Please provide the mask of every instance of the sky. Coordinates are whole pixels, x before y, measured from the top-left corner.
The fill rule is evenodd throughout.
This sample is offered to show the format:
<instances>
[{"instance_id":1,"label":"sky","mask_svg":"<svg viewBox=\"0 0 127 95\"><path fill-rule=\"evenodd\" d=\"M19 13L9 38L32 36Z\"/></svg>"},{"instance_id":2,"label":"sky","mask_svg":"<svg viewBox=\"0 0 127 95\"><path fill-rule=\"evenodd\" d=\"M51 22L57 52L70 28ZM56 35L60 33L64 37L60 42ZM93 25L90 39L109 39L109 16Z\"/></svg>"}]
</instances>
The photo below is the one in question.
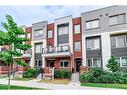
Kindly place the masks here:
<instances>
[{"instance_id":1,"label":"sky","mask_svg":"<svg viewBox=\"0 0 127 95\"><path fill-rule=\"evenodd\" d=\"M11 15L17 24L21 26L22 25L31 26L33 22L34 23L47 20L49 24L50 23L54 22L54 19L70 15L72 15L73 18L78 17L82 16L81 15L81 13L93 10L100 8L107 7L105 6L96 6L98 5L94 6L90 6L86 5L82 6L59 6L61 5L57 6L46 6L42 5L44 6L0 6L0 22L4 22L6 21L5 16L7 14ZM0 29L2 28L0 23Z\"/></svg>"}]
</instances>

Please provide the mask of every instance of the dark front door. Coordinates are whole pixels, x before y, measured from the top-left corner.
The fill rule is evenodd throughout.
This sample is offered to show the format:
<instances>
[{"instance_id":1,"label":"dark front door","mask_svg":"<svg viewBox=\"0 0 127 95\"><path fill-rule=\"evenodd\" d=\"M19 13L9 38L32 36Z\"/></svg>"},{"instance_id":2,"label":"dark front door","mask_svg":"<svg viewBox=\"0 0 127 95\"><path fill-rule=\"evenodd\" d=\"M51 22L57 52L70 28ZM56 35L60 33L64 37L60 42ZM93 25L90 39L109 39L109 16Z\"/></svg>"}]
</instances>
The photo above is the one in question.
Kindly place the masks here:
<instances>
[{"instance_id":1,"label":"dark front door","mask_svg":"<svg viewBox=\"0 0 127 95\"><path fill-rule=\"evenodd\" d=\"M47 67L54 67L54 61L48 61L47 63Z\"/></svg>"},{"instance_id":2,"label":"dark front door","mask_svg":"<svg viewBox=\"0 0 127 95\"><path fill-rule=\"evenodd\" d=\"M76 72L79 72L80 71L81 61L82 60L76 60Z\"/></svg>"}]
</instances>

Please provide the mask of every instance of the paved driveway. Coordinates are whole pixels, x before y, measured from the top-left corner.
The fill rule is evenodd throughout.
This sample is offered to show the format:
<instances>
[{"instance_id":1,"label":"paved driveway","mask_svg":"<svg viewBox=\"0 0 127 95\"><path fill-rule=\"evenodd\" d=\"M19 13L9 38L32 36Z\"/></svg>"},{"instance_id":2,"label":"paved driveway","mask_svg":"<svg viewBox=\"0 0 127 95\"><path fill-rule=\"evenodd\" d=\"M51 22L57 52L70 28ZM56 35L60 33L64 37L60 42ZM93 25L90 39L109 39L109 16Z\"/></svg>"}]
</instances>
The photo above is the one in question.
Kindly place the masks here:
<instances>
[{"instance_id":1,"label":"paved driveway","mask_svg":"<svg viewBox=\"0 0 127 95\"><path fill-rule=\"evenodd\" d=\"M68 85L60 84L55 84L47 83L43 83L37 82L40 80L35 80L27 81L23 82L25 81L21 81L11 80L11 85L23 86L30 87L42 88L51 89L55 90L60 89L68 90L73 89L84 89L85 90L89 89L93 90L91 89L96 90L106 90L104 89L108 90L108 88L102 88L88 87L84 87L80 86L80 83L69 83ZM8 80L6 79L0 79L0 84L7 84L8 82ZM117 89L112 89L115 90L119 90Z\"/></svg>"}]
</instances>

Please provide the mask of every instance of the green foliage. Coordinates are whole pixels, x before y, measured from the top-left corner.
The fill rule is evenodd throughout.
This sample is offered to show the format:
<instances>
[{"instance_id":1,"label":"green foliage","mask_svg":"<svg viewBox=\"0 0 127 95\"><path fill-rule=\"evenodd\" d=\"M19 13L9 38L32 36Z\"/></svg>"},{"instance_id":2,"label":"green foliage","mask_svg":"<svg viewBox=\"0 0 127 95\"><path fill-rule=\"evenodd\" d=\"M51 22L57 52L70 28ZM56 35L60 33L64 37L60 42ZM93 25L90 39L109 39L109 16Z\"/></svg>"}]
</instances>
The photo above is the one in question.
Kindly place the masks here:
<instances>
[{"instance_id":1,"label":"green foliage","mask_svg":"<svg viewBox=\"0 0 127 95\"><path fill-rule=\"evenodd\" d=\"M36 78L37 76L42 70L41 68L29 68L28 70L23 73L23 78Z\"/></svg>"},{"instance_id":2,"label":"green foliage","mask_svg":"<svg viewBox=\"0 0 127 95\"><path fill-rule=\"evenodd\" d=\"M7 31L4 31L0 30L0 45L3 46L9 46L9 48L5 50L6 51L0 53L0 59L4 61L5 63L10 64L16 63L23 66L28 66L24 64L26 63L21 61L15 62L14 62L15 60L14 59L15 57L19 57L23 55L22 54L20 51L22 50L25 51L29 49L30 47L31 49L31 45L23 43L25 42L29 40L30 39L24 38L23 38L19 35L23 35L27 33L21 28L23 27L19 27L10 15L6 15L6 18L7 22L3 23L2 24L3 28Z\"/></svg>"},{"instance_id":3,"label":"green foliage","mask_svg":"<svg viewBox=\"0 0 127 95\"><path fill-rule=\"evenodd\" d=\"M67 78L71 78L71 72L66 70L55 70L54 73L54 77L60 79Z\"/></svg>"},{"instance_id":4,"label":"green foliage","mask_svg":"<svg viewBox=\"0 0 127 95\"><path fill-rule=\"evenodd\" d=\"M118 72L120 71L116 72L112 72L106 71L102 69L96 68L92 68L90 71L82 73L80 76L80 81L83 82L98 83L127 83L127 71L126 73Z\"/></svg>"},{"instance_id":5,"label":"green foliage","mask_svg":"<svg viewBox=\"0 0 127 95\"><path fill-rule=\"evenodd\" d=\"M120 67L116 59L114 58L116 57L111 56L111 58L109 60L107 66L106 64L107 69L108 67L110 71L115 72L119 70L120 68Z\"/></svg>"}]
</instances>

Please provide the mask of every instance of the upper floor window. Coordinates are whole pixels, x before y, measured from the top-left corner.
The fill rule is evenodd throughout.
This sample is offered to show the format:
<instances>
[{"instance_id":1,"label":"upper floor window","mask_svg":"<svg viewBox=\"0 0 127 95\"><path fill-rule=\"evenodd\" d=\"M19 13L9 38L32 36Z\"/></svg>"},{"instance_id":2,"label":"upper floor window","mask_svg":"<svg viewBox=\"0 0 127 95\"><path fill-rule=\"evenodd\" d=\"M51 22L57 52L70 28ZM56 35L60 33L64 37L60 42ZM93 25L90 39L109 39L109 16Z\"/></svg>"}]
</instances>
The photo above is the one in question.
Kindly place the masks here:
<instances>
[{"instance_id":1,"label":"upper floor window","mask_svg":"<svg viewBox=\"0 0 127 95\"><path fill-rule=\"evenodd\" d=\"M53 34L53 30L49 30L48 33L48 38L52 38Z\"/></svg>"},{"instance_id":2,"label":"upper floor window","mask_svg":"<svg viewBox=\"0 0 127 95\"><path fill-rule=\"evenodd\" d=\"M111 48L115 48L126 47L127 45L127 36L125 35L119 35L115 36L111 36Z\"/></svg>"},{"instance_id":3,"label":"upper floor window","mask_svg":"<svg viewBox=\"0 0 127 95\"><path fill-rule=\"evenodd\" d=\"M79 25L74 25L74 34L76 34L80 33L80 25L78 24Z\"/></svg>"},{"instance_id":4,"label":"upper floor window","mask_svg":"<svg viewBox=\"0 0 127 95\"><path fill-rule=\"evenodd\" d=\"M34 33L34 37L38 37L43 36L43 30L41 29L37 30L35 30Z\"/></svg>"},{"instance_id":5,"label":"upper floor window","mask_svg":"<svg viewBox=\"0 0 127 95\"><path fill-rule=\"evenodd\" d=\"M27 38L31 38L31 33L27 33Z\"/></svg>"},{"instance_id":6,"label":"upper floor window","mask_svg":"<svg viewBox=\"0 0 127 95\"><path fill-rule=\"evenodd\" d=\"M69 27L67 26L60 26L62 27L58 27L58 35L64 35L69 33Z\"/></svg>"},{"instance_id":7,"label":"upper floor window","mask_svg":"<svg viewBox=\"0 0 127 95\"><path fill-rule=\"evenodd\" d=\"M95 38L93 39L87 39L86 42L86 46L87 50L91 50L100 49L100 39L99 38Z\"/></svg>"},{"instance_id":8,"label":"upper floor window","mask_svg":"<svg viewBox=\"0 0 127 95\"><path fill-rule=\"evenodd\" d=\"M42 51L42 43L39 43L35 44L35 53L41 53Z\"/></svg>"},{"instance_id":9,"label":"upper floor window","mask_svg":"<svg viewBox=\"0 0 127 95\"><path fill-rule=\"evenodd\" d=\"M75 51L80 51L81 49L81 47L80 42L76 42L74 43L75 45Z\"/></svg>"},{"instance_id":10,"label":"upper floor window","mask_svg":"<svg viewBox=\"0 0 127 95\"><path fill-rule=\"evenodd\" d=\"M86 21L86 29L91 29L100 27L99 26L99 20L98 19L96 20Z\"/></svg>"},{"instance_id":11,"label":"upper floor window","mask_svg":"<svg viewBox=\"0 0 127 95\"><path fill-rule=\"evenodd\" d=\"M109 25L113 25L126 23L125 22L125 14L121 14L117 15L111 16L109 18Z\"/></svg>"}]
</instances>

